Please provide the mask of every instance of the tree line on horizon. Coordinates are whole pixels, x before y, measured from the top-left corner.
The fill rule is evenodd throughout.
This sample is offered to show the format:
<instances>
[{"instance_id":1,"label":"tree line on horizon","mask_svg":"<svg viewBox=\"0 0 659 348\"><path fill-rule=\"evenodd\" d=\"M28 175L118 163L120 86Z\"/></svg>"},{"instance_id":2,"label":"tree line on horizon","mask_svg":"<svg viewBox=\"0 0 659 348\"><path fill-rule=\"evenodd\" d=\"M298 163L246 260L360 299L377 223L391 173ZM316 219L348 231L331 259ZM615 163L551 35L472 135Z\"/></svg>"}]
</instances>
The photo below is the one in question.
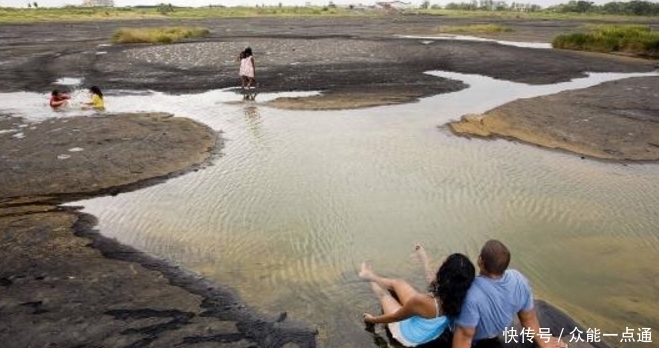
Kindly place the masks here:
<instances>
[{"instance_id":1,"label":"tree line on horizon","mask_svg":"<svg viewBox=\"0 0 659 348\"><path fill-rule=\"evenodd\" d=\"M538 11L547 11L561 13L591 13L606 14L647 16L659 15L659 3L641 0L634 0L626 2L616 1L598 5L591 1L576 0L572 0L567 3L559 4L544 8L537 4L513 2L509 4L505 1L501 0L471 0L473 1L457 3L452 2L443 7L444 9L474 11L478 10L493 11L508 11L512 10L517 11L533 12ZM438 5L432 5L427 1L420 6L423 8L442 8Z\"/></svg>"}]
</instances>

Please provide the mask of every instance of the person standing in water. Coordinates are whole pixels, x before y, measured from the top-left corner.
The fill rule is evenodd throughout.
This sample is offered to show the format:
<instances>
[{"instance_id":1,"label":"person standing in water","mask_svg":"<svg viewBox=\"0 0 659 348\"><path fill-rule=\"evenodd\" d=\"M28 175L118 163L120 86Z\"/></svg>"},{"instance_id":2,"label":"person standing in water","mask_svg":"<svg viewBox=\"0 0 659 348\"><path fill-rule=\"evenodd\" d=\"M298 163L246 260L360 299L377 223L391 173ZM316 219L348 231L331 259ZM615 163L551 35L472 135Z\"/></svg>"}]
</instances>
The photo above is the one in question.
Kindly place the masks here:
<instances>
[{"instance_id":1,"label":"person standing in water","mask_svg":"<svg viewBox=\"0 0 659 348\"><path fill-rule=\"evenodd\" d=\"M249 46L243 51L241 52L239 57L240 63L240 67L239 74L241 78L242 88L250 89L256 87L255 72L255 64L253 55L252 50Z\"/></svg>"}]
</instances>

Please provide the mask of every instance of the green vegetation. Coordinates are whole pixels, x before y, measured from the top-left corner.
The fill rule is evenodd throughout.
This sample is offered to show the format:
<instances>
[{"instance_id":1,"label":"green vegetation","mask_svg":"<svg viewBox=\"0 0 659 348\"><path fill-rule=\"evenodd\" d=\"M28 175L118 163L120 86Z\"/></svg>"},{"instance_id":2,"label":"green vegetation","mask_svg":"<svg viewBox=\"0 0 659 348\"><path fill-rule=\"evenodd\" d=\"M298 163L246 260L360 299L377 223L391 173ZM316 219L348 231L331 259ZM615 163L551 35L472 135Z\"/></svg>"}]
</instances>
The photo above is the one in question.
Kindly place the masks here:
<instances>
[{"instance_id":1,"label":"green vegetation","mask_svg":"<svg viewBox=\"0 0 659 348\"><path fill-rule=\"evenodd\" d=\"M548 8L548 10L565 13L592 13L615 14L624 15L647 16L655 16L659 15L659 3L644 1L634 0L626 2L611 2L600 5L597 5L592 2L579 0L578 2L573 0L565 4L558 5Z\"/></svg>"},{"instance_id":2,"label":"green vegetation","mask_svg":"<svg viewBox=\"0 0 659 348\"><path fill-rule=\"evenodd\" d=\"M277 6L265 7L222 7L218 6L195 8L178 7L163 4L156 6L122 7L103 8L99 7L90 8L69 6L60 8L6 8L0 7L0 23L8 23L64 21L77 21L129 19L160 18L217 18L240 17L272 16L279 17L334 16L371 16L381 14L376 11L362 11L328 6L290 7Z\"/></svg>"},{"instance_id":3,"label":"green vegetation","mask_svg":"<svg viewBox=\"0 0 659 348\"><path fill-rule=\"evenodd\" d=\"M635 0L624 2L611 2L600 5L596 5L593 1L576 0L572 0L566 3L553 6L544 9L538 5L528 3L516 2L511 2L509 5L506 1L494 0L475 0L468 2L452 2L446 5L444 9L448 10L471 11L480 11L499 12L504 11L525 12L564 13L586 13L605 14L624 15L647 16L654 16L659 15L659 3L649 1ZM420 9L437 9L437 6L427 6L425 3Z\"/></svg>"},{"instance_id":4,"label":"green vegetation","mask_svg":"<svg viewBox=\"0 0 659 348\"><path fill-rule=\"evenodd\" d=\"M494 24L480 24L478 25L452 26L441 26L439 29L440 32L451 33L494 33L507 32L511 32L514 30L512 28L500 25Z\"/></svg>"},{"instance_id":5,"label":"green vegetation","mask_svg":"<svg viewBox=\"0 0 659 348\"><path fill-rule=\"evenodd\" d=\"M431 8L426 10L417 10L409 11L409 13L433 15L446 17L461 18L483 18L513 20L573 20L615 22L652 23L657 22L657 17L604 14L591 12L585 13L561 13L544 10L532 11L503 10L499 11L483 10L452 10L436 8Z\"/></svg>"},{"instance_id":6,"label":"green vegetation","mask_svg":"<svg viewBox=\"0 0 659 348\"><path fill-rule=\"evenodd\" d=\"M140 9L122 8L95 8L73 7L64 7L62 8L40 8L36 9L14 8L0 8L0 23L46 22L59 21L91 21L107 19L132 19L155 18L162 16L154 11L149 11Z\"/></svg>"},{"instance_id":7,"label":"green vegetation","mask_svg":"<svg viewBox=\"0 0 659 348\"><path fill-rule=\"evenodd\" d=\"M197 37L206 37L210 32L204 28L176 27L160 27L156 28L119 28L112 36L112 43L171 43L179 41L186 38Z\"/></svg>"},{"instance_id":8,"label":"green vegetation","mask_svg":"<svg viewBox=\"0 0 659 348\"><path fill-rule=\"evenodd\" d=\"M326 16L362 16L368 13L344 8L340 8L333 6L306 6L300 7L296 6L292 7L277 6L245 7L217 7L198 8L175 8L175 11L168 13L168 17L181 18L215 18L238 17L274 16L283 17L289 17Z\"/></svg>"},{"instance_id":9,"label":"green vegetation","mask_svg":"<svg viewBox=\"0 0 659 348\"><path fill-rule=\"evenodd\" d=\"M340 7L330 4L326 6L279 6L234 7L214 6L196 8L178 7L163 3L156 6L117 7L105 8L90 8L71 6L60 8L43 8L32 2L29 8L0 8L0 23L48 21L84 21L108 19L179 18L216 18L239 17L281 17L374 16L421 14L455 17L478 17L510 19L587 20L650 22L656 22L659 14L659 3L636 0L625 2L612 2L600 5L587 1L573 1L544 9L537 5L519 2L507 2L503 0L473 0L468 2L450 3L443 8L439 5L424 1L419 8L405 10L400 12L373 8Z\"/></svg>"},{"instance_id":10,"label":"green vegetation","mask_svg":"<svg viewBox=\"0 0 659 348\"><path fill-rule=\"evenodd\" d=\"M647 26L597 26L592 28L590 32L560 35L553 40L552 45L555 48L601 52L621 52L649 58L659 59L659 31L653 31Z\"/></svg>"}]
</instances>

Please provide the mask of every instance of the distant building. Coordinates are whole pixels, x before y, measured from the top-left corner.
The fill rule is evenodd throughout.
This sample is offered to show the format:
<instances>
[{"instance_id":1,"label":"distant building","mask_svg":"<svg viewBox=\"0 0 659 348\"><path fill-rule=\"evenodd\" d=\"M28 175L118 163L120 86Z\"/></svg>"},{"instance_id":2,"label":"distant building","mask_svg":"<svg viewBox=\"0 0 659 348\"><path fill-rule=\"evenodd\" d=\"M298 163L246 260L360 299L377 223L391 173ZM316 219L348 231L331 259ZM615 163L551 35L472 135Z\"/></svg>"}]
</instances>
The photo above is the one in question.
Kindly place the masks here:
<instances>
[{"instance_id":1,"label":"distant building","mask_svg":"<svg viewBox=\"0 0 659 348\"><path fill-rule=\"evenodd\" d=\"M82 6L87 7L114 7L114 0L83 0L83 2Z\"/></svg>"},{"instance_id":2,"label":"distant building","mask_svg":"<svg viewBox=\"0 0 659 348\"><path fill-rule=\"evenodd\" d=\"M387 10L402 10L409 9L413 7L412 3L400 1L389 1L387 2L376 2L376 7Z\"/></svg>"}]
</instances>

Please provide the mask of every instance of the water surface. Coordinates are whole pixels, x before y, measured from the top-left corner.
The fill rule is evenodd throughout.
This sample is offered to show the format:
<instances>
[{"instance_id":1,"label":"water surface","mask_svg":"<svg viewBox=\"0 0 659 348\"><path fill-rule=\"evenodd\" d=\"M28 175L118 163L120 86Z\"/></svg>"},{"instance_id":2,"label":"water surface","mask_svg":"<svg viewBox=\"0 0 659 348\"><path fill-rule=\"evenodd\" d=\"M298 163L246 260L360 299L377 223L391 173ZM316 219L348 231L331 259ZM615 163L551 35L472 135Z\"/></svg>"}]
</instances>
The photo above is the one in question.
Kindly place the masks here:
<instances>
[{"instance_id":1,"label":"water surface","mask_svg":"<svg viewBox=\"0 0 659 348\"><path fill-rule=\"evenodd\" d=\"M589 77L550 86L532 86L471 75L435 72L439 76L461 80L470 85L467 90L423 99L419 103L346 111L281 111L260 105L274 95L257 96L257 102L229 103L241 97L224 90L192 95L110 92L105 100L109 111L166 111L203 122L221 132L226 141L223 154L211 167L135 192L74 203L99 218L99 230L105 235L181 265L237 289L243 299L266 314L287 311L289 319L303 321L318 328L321 347L375 347L374 337L363 329L362 312L377 312L378 305L367 284L359 281L355 273L361 260L370 260L375 269L391 276L405 277L422 289L421 267L411 258L414 243L423 243L435 261L452 252L462 252L474 257L487 238L499 238L511 248L514 266L531 278L536 295L561 307L587 326L618 334L628 327L659 327L659 272L657 268L659 245L659 185L657 164L627 165L600 162L503 140L487 141L457 137L438 127L465 114L482 112L512 100L590 86L608 80L645 74L593 74ZM40 110L22 95L24 105L15 105L16 94L0 94L0 105L17 113L29 109L32 122L60 116Z\"/></svg>"}]
</instances>

